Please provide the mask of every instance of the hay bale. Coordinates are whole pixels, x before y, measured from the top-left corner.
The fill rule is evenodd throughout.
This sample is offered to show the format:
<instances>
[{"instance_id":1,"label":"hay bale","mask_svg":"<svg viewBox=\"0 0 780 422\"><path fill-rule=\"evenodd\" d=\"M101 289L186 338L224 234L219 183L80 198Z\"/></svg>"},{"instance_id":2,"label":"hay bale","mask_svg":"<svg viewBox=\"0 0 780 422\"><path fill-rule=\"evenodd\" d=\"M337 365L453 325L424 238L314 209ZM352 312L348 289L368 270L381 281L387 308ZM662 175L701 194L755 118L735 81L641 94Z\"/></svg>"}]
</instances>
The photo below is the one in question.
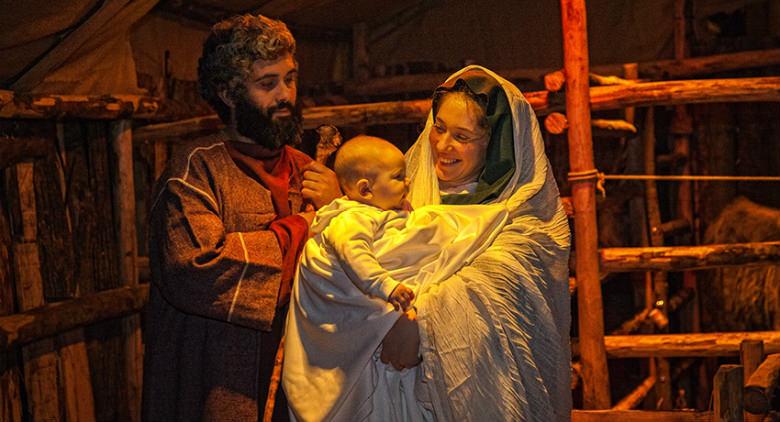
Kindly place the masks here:
<instances>
[{"instance_id":1,"label":"hay bale","mask_svg":"<svg viewBox=\"0 0 780 422\"><path fill-rule=\"evenodd\" d=\"M702 303L702 318L703 328L708 331L729 331L774 330L780 329L780 265L766 265L762 266L727 268L709 271L700 288ZM705 243L732 243L774 241L780 240L780 210L759 205L743 197L738 197L724 209L716 220L708 229L705 236Z\"/></svg>"}]
</instances>

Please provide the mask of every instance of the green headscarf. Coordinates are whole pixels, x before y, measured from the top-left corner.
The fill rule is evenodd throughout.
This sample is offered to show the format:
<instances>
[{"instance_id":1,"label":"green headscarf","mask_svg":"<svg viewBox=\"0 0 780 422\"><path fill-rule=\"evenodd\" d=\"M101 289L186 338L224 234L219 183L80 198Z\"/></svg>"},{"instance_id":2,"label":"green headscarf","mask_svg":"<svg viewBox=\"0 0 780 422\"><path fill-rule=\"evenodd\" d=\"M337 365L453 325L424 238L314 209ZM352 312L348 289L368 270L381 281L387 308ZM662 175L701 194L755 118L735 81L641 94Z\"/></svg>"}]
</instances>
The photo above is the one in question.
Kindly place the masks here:
<instances>
[{"instance_id":1,"label":"green headscarf","mask_svg":"<svg viewBox=\"0 0 780 422\"><path fill-rule=\"evenodd\" d=\"M434 91L432 109L435 118L442 99L447 92L463 92L475 100L485 112L491 131L491 135L487 149L484 167L478 179L478 183L474 193L442 195L441 199L443 204L475 204L488 202L498 197L513 175L515 168L513 144L513 133L511 109L504 90L495 79L479 69L473 69L462 74L456 79L441 85Z\"/></svg>"}]
</instances>

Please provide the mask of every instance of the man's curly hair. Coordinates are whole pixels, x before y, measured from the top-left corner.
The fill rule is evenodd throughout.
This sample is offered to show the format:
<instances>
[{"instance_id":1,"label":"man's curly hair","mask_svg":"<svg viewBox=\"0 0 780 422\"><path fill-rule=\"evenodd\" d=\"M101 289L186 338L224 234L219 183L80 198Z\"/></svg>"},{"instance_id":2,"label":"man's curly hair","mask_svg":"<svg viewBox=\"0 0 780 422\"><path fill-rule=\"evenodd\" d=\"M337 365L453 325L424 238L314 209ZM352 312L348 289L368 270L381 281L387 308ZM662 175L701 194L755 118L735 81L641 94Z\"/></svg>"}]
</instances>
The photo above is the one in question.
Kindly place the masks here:
<instances>
[{"instance_id":1,"label":"man's curly hair","mask_svg":"<svg viewBox=\"0 0 780 422\"><path fill-rule=\"evenodd\" d=\"M203 45L203 52L199 61L198 72L199 93L212 106L223 121L229 119L229 108L219 97L220 91L225 90L233 97L244 94L243 82L250 72L252 64L258 60L274 60L286 54L294 54L296 47L295 39L284 23L264 16L246 14L232 17L215 24Z\"/></svg>"}]
</instances>

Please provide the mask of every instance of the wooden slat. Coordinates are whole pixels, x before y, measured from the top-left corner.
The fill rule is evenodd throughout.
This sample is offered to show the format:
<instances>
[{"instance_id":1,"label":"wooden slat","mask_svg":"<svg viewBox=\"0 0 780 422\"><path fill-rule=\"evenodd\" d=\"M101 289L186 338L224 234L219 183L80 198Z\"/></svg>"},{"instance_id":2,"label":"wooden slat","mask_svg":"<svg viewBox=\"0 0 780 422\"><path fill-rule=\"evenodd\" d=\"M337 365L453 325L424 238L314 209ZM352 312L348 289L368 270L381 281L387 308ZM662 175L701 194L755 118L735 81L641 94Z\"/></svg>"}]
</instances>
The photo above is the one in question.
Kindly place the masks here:
<instances>
[{"instance_id":1,"label":"wooden slat","mask_svg":"<svg viewBox=\"0 0 780 422\"><path fill-rule=\"evenodd\" d=\"M717 55L676 60L663 60L629 64L637 67L638 77L654 79L681 79L733 70L772 66L780 64L780 49L770 49ZM431 92L450 75L445 73L431 74L405 75L371 79L363 83L352 81L345 83L345 92L349 95L363 96L418 92ZM556 69L505 69L496 72L509 80L540 81ZM622 69L625 64L607 64L609 65L594 66L591 70L596 73L618 75L623 74Z\"/></svg>"},{"instance_id":2,"label":"wooden slat","mask_svg":"<svg viewBox=\"0 0 780 422\"><path fill-rule=\"evenodd\" d=\"M138 287L137 260L137 242L132 140L132 122L128 120L120 120L111 124L111 143L116 162L116 171L114 179L114 201L115 221L118 245L120 278L125 286ZM126 388L126 403L130 420L134 422L140 421L141 409L143 351L140 327L140 319L136 314L126 318L122 324L125 341L125 370L128 384Z\"/></svg>"},{"instance_id":3,"label":"wooden slat","mask_svg":"<svg viewBox=\"0 0 780 422\"><path fill-rule=\"evenodd\" d=\"M583 407L587 409L602 409L610 407L611 402L607 364L603 340L604 332L603 309L600 280L599 276L595 190L595 179L573 183L571 188L575 214L574 221L575 237L578 311L578 325L581 338L581 351L583 398ZM564 66L567 77L566 103L569 125L568 136L570 172L587 172L594 168L590 107L588 70L589 66L585 1L581 0L560 0L563 35Z\"/></svg>"},{"instance_id":4,"label":"wooden slat","mask_svg":"<svg viewBox=\"0 0 780 422\"><path fill-rule=\"evenodd\" d=\"M604 336L606 354L611 358L665 357L697 357L720 356L739 356L740 344L743 340L763 340L766 353L780 353L780 331L758 331L756 332L701 333L685 334L632 335L612 336ZM578 355L578 348L575 340L573 347L573 353Z\"/></svg>"},{"instance_id":5,"label":"wooden slat","mask_svg":"<svg viewBox=\"0 0 780 422\"><path fill-rule=\"evenodd\" d=\"M33 166L30 162L15 165L15 181L21 220L21 232L13 246L13 253L17 299L21 311L43 306L44 302L43 285L40 270L40 263L38 255L36 210L33 180ZM33 420L61 421L57 370L58 359L53 340L46 339L29 345L22 349L25 385L28 409Z\"/></svg>"},{"instance_id":6,"label":"wooden slat","mask_svg":"<svg viewBox=\"0 0 780 422\"><path fill-rule=\"evenodd\" d=\"M743 422L743 369L741 365L721 365L716 374L714 379L713 390L713 401L714 405L713 418L713 422Z\"/></svg>"},{"instance_id":7,"label":"wooden slat","mask_svg":"<svg viewBox=\"0 0 780 422\"><path fill-rule=\"evenodd\" d=\"M765 341L765 352L770 353L774 353L767 357L751 375L744 389L744 401L745 409L754 414L765 414L771 410L775 393L780 385L780 354L774 351L769 350Z\"/></svg>"},{"instance_id":8,"label":"wooden slat","mask_svg":"<svg viewBox=\"0 0 780 422\"><path fill-rule=\"evenodd\" d=\"M729 244L718 244L695 246L657 247L606 248L600 250L601 271L618 272L647 271L672 271L697 270L729 266L735 266L756 265L780 262L780 241L764 242Z\"/></svg>"},{"instance_id":9,"label":"wooden slat","mask_svg":"<svg viewBox=\"0 0 780 422\"><path fill-rule=\"evenodd\" d=\"M655 385L657 380L655 376L651 375L644 380L641 384L613 407L614 410L629 410L638 406L644 399L648 393Z\"/></svg>"},{"instance_id":10,"label":"wooden slat","mask_svg":"<svg viewBox=\"0 0 780 422\"><path fill-rule=\"evenodd\" d=\"M695 103L763 101L780 101L780 76L779 77L749 78L660 82L590 88L590 102L591 110L619 109L632 106L667 105ZM341 126L378 125L422 122L430 109L431 100L413 100L411 101L385 102L333 106L313 107L303 110L304 128L313 129L323 124ZM216 114L139 128L134 139L140 141L163 139L175 136L212 131L223 126ZM523 94L539 116L566 109L560 95L550 95L546 90Z\"/></svg>"},{"instance_id":11,"label":"wooden slat","mask_svg":"<svg viewBox=\"0 0 780 422\"><path fill-rule=\"evenodd\" d=\"M121 117L132 117L142 119L155 119L164 118L164 113L161 109L161 103L157 98L134 95L115 95L95 96L73 95L35 94L16 95L13 91L0 90L0 118L13 119L49 119L60 118L113 119Z\"/></svg>"},{"instance_id":12,"label":"wooden slat","mask_svg":"<svg viewBox=\"0 0 780 422\"><path fill-rule=\"evenodd\" d=\"M741 343L740 348L740 361L743 367L744 377L744 384L746 388L749 383L750 377L760 365L764 358L764 353L763 342L759 340L746 340ZM748 422L762 422L763 418L763 415L757 415L745 412L744 419Z\"/></svg>"},{"instance_id":13,"label":"wooden slat","mask_svg":"<svg viewBox=\"0 0 780 422\"><path fill-rule=\"evenodd\" d=\"M711 422L712 418L712 412L676 411L651 411L629 410L574 410L572 413L572 422L668 422Z\"/></svg>"},{"instance_id":14,"label":"wooden slat","mask_svg":"<svg viewBox=\"0 0 780 422\"><path fill-rule=\"evenodd\" d=\"M63 302L41 306L22 313L0 317L0 347L5 349L18 345L23 345L77 328L90 325L107 320L126 316L140 311L148 300L148 284L131 287L124 287L108 290Z\"/></svg>"}]
</instances>

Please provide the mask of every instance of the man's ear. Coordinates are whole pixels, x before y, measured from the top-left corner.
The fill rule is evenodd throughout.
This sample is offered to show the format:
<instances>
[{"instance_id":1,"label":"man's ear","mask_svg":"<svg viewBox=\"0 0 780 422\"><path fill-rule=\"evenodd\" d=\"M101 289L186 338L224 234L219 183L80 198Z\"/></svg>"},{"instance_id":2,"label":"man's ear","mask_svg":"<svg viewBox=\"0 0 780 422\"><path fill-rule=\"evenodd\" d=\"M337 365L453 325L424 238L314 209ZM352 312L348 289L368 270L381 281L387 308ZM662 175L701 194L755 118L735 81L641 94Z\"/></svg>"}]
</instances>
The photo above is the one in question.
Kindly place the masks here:
<instances>
[{"instance_id":1,"label":"man's ear","mask_svg":"<svg viewBox=\"0 0 780 422\"><path fill-rule=\"evenodd\" d=\"M367 199L371 199L373 195L370 184L368 180L364 178L357 181L356 186L358 193L362 198Z\"/></svg>"},{"instance_id":2,"label":"man's ear","mask_svg":"<svg viewBox=\"0 0 780 422\"><path fill-rule=\"evenodd\" d=\"M218 96L228 107L233 108L235 107L235 104L231 96L228 92L227 88L223 88L225 89L221 89L218 93Z\"/></svg>"}]
</instances>

